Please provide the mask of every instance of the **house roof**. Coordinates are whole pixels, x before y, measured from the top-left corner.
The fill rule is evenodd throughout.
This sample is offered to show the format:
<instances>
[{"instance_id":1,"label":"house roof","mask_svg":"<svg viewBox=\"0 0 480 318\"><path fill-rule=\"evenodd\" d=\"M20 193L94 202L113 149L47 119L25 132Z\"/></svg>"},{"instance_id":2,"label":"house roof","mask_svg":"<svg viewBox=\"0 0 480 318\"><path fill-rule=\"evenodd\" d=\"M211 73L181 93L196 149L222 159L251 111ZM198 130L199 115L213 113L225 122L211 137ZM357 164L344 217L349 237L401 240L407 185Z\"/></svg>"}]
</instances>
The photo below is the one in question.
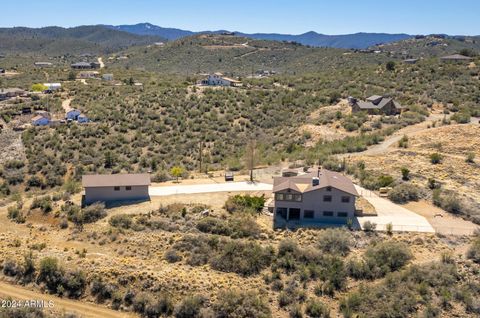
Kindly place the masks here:
<instances>
[{"instance_id":1,"label":"house roof","mask_svg":"<svg viewBox=\"0 0 480 318\"><path fill-rule=\"evenodd\" d=\"M351 180L342 174L324 169L318 171L316 170L302 175L291 177L275 177L274 180L273 193L289 189L297 192L304 193L317 190L322 188L329 187L335 188L344 192L357 196L358 194ZM312 178L316 177L319 177L319 185L315 186L312 185Z\"/></svg>"},{"instance_id":2,"label":"house roof","mask_svg":"<svg viewBox=\"0 0 480 318\"><path fill-rule=\"evenodd\" d=\"M44 118L47 119L49 119L45 117L40 115L38 115L32 118L32 122L34 122Z\"/></svg>"},{"instance_id":3,"label":"house roof","mask_svg":"<svg viewBox=\"0 0 480 318\"><path fill-rule=\"evenodd\" d=\"M388 103L393 102L395 108L400 109L404 108L399 103L395 101L391 98L379 96L378 95L374 95L370 97L368 97L366 102L364 101L357 101L356 103L360 109L381 109L387 105Z\"/></svg>"},{"instance_id":4,"label":"house roof","mask_svg":"<svg viewBox=\"0 0 480 318\"><path fill-rule=\"evenodd\" d=\"M26 92L22 89L18 88L2 88L1 90L0 88L0 93L23 93Z\"/></svg>"},{"instance_id":5,"label":"house roof","mask_svg":"<svg viewBox=\"0 0 480 318\"><path fill-rule=\"evenodd\" d=\"M100 175L82 175L82 183L83 187L97 187L120 186L146 186L150 185L150 174L122 174Z\"/></svg>"},{"instance_id":6,"label":"house roof","mask_svg":"<svg viewBox=\"0 0 480 318\"><path fill-rule=\"evenodd\" d=\"M90 67L91 65L91 63L85 62L77 62L70 65L73 66L81 66Z\"/></svg>"},{"instance_id":7,"label":"house roof","mask_svg":"<svg viewBox=\"0 0 480 318\"><path fill-rule=\"evenodd\" d=\"M441 57L441 59L446 60L472 60L472 58L470 57L459 54L452 54L454 55L450 55Z\"/></svg>"},{"instance_id":8,"label":"house roof","mask_svg":"<svg viewBox=\"0 0 480 318\"><path fill-rule=\"evenodd\" d=\"M230 82L236 83L240 83L240 81L227 77L223 77L221 78Z\"/></svg>"}]
</instances>

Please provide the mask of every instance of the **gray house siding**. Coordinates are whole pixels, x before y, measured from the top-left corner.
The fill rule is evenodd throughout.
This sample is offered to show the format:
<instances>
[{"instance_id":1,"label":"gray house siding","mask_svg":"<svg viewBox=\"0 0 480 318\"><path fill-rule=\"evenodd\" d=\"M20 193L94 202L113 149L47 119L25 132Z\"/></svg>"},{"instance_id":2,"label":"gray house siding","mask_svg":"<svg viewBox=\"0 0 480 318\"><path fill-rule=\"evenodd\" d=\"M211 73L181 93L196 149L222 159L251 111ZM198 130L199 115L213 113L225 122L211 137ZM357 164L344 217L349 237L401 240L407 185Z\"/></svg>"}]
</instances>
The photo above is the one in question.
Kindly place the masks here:
<instances>
[{"instance_id":1,"label":"gray house siding","mask_svg":"<svg viewBox=\"0 0 480 318\"><path fill-rule=\"evenodd\" d=\"M129 191L127 190L128 186L120 186L116 187L112 186L100 187L85 187L85 204L90 204L96 202L107 202L124 201L145 200L149 200L148 185L143 185L141 186L131 186Z\"/></svg>"},{"instance_id":2,"label":"gray house siding","mask_svg":"<svg viewBox=\"0 0 480 318\"><path fill-rule=\"evenodd\" d=\"M319 224L345 224L349 218L353 218L355 214L355 196L332 187L330 192L326 188L322 188L317 190L312 191L301 194L294 191L283 191L275 193L274 210L274 227L291 226L305 226ZM301 195L301 201L291 201L277 200L277 193L286 194L296 194ZM324 196L329 196L332 201L324 201ZM341 198L345 198L349 202L343 202ZM298 219L295 217L299 211Z\"/></svg>"}]
</instances>

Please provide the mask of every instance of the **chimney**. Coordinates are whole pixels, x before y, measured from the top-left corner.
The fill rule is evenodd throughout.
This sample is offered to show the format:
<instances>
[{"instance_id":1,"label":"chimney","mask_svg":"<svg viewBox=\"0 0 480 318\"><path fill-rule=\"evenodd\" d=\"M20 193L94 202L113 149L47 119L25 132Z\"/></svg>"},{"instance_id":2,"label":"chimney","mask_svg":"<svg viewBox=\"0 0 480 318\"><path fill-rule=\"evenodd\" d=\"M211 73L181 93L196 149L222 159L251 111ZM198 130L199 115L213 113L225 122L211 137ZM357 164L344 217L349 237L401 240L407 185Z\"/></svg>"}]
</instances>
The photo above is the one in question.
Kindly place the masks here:
<instances>
[{"instance_id":1,"label":"chimney","mask_svg":"<svg viewBox=\"0 0 480 318\"><path fill-rule=\"evenodd\" d=\"M312 180L312 186L318 186L320 181L321 180L317 177L313 177Z\"/></svg>"}]
</instances>

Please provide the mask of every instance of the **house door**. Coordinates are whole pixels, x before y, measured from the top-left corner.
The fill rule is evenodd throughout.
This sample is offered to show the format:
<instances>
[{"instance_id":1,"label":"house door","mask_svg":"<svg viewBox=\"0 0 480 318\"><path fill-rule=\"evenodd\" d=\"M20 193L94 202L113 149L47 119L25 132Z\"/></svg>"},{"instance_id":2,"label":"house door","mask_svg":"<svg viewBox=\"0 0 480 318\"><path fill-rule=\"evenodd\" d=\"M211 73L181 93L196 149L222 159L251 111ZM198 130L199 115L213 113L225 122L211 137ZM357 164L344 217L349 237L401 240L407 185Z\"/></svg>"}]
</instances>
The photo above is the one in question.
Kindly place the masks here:
<instances>
[{"instance_id":1,"label":"house door","mask_svg":"<svg viewBox=\"0 0 480 318\"><path fill-rule=\"evenodd\" d=\"M288 220L299 220L300 218L300 209L296 208L290 208L289 211L289 215Z\"/></svg>"}]
</instances>

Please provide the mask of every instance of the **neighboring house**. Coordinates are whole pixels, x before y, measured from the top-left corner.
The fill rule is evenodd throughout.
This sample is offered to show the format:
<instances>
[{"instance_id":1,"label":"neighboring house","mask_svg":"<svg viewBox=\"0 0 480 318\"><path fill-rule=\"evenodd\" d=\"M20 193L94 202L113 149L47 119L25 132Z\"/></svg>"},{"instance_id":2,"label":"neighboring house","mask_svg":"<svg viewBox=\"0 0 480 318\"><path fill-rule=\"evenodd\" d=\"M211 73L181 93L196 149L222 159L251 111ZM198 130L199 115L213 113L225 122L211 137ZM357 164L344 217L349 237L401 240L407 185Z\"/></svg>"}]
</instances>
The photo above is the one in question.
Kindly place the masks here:
<instances>
[{"instance_id":1,"label":"neighboring house","mask_svg":"<svg viewBox=\"0 0 480 318\"><path fill-rule=\"evenodd\" d=\"M40 116L48 119L51 119L51 115L48 111L42 110L36 110L35 113L36 116Z\"/></svg>"},{"instance_id":2,"label":"neighboring house","mask_svg":"<svg viewBox=\"0 0 480 318\"><path fill-rule=\"evenodd\" d=\"M439 59L444 62L468 62L474 60L470 57L459 54L452 54L454 55L444 56Z\"/></svg>"},{"instance_id":3,"label":"neighboring house","mask_svg":"<svg viewBox=\"0 0 480 318\"><path fill-rule=\"evenodd\" d=\"M53 64L49 62L36 62L33 64L37 67L51 67Z\"/></svg>"},{"instance_id":4,"label":"neighboring house","mask_svg":"<svg viewBox=\"0 0 480 318\"><path fill-rule=\"evenodd\" d=\"M284 227L298 227L319 226L331 224L346 224L348 219L355 217L355 201L358 194L351 180L339 173L330 171L325 169L319 169L302 175L287 177L274 177L274 183L273 187L274 199L273 207L275 228Z\"/></svg>"},{"instance_id":5,"label":"neighboring house","mask_svg":"<svg viewBox=\"0 0 480 318\"><path fill-rule=\"evenodd\" d=\"M96 69L100 68L101 66L102 65L98 62L91 62L90 65L91 63L91 68Z\"/></svg>"},{"instance_id":6,"label":"neighboring house","mask_svg":"<svg viewBox=\"0 0 480 318\"><path fill-rule=\"evenodd\" d=\"M149 200L149 194L148 190L150 183L150 174L114 174L112 175L86 175L82 176L82 184L85 190L85 204L90 204L96 202L107 202L126 201Z\"/></svg>"},{"instance_id":7,"label":"neighboring house","mask_svg":"<svg viewBox=\"0 0 480 318\"><path fill-rule=\"evenodd\" d=\"M61 83L43 83L43 85L47 87L47 91L51 91L52 92L61 88L62 87Z\"/></svg>"},{"instance_id":8,"label":"neighboring house","mask_svg":"<svg viewBox=\"0 0 480 318\"><path fill-rule=\"evenodd\" d=\"M81 115L81 111L77 109L71 109L67 111L66 114L65 118L68 120L77 120L80 115Z\"/></svg>"},{"instance_id":9,"label":"neighboring house","mask_svg":"<svg viewBox=\"0 0 480 318\"><path fill-rule=\"evenodd\" d=\"M80 114L77 118L78 123L85 123L89 122L88 117L86 115L82 114Z\"/></svg>"},{"instance_id":10,"label":"neighboring house","mask_svg":"<svg viewBox=\"0 0 480 318\"><path fill-rule=\"evenodd\" d=\"M365 111L371 115L379 114L394 115L400 114L403 108L399 103L395 101L391 98L377 95L369 96L366 101L359 101L354 98L349 97L349 102L352 108L352 112L356 112Z\"/></svg>"},{"instance_id":11,"label":"neighboring house","mask_svg":"<svg viewBox=\"0 0 480 318\"><path fill-rule=\"evenodd\" d=\"M99 68L99 64L98 63L94 62L93 63L85 62L78 62L76 63L71 64L71 68L76 69L89 69L96 68L97 64Z\"/></svg>"},{"instance_id":12,"label":"neighboring house","mask_svg":"<svg viewBox=\"0 0 480 318\"><path fill-rule=\"evenodd\" d=\"M49 125L50 121L50 119L46 117L40 116L42 115L38 115L34 117L33 116L31 123L32 121L32 125L37 126L45 126Z\"/></svg>"},{"instance_id":13,"label":"neighboring house","mask_svg":"<svg viewBox=\"0 0 480 318\"><path fill-rule=\"evenodd\" d=\"M209 74L207 78L201 81L202 85L219 86L240 86L241 82L237 80L230 78L226 77L221 73L216 72L218 73L210 74Z\"/></svg>"},{"instance_id":14,"label":"neighboring house","mask_svg":"<svg viewBox=\"0 0 480 318\"><path fill-rule=\"evenodd\" d=\"M19 88L11 88L3 89L4 88L0 89L0 101L20 96L22 96L26 95L26 92L23 90Z\"/></svg>"},{"instance_id":15,"label":"neighboring house","mask_svg":"<svg viewBox=\"0 0 480 318\"><path fill-rule=\"evenodd\" d=\"M77 77L81 79L86 79L97 78L99 76L99 72L97 71L82 71L84 72L80 72Z\"/></svg>"},{"instance_id":16,"label":"neighboring house","mask_svg":"<svg viewBox=\"0 0 480 318\"><path fill-rule=\"evenodd\" d=\"M419 59L406 59L402 61L406 64L416 64L418 60Z\"/></svg>"},{"instance_id":17,"label":"neighboring house","mask_svg":"<svg viewBox=\"0 0 480 318\"><path fill-rule=\"evenodd\" d=\"M113 79L113 74L103 74L102 77L103 80L108 81L112 81Z\"/></svg>"}]
</instances>

